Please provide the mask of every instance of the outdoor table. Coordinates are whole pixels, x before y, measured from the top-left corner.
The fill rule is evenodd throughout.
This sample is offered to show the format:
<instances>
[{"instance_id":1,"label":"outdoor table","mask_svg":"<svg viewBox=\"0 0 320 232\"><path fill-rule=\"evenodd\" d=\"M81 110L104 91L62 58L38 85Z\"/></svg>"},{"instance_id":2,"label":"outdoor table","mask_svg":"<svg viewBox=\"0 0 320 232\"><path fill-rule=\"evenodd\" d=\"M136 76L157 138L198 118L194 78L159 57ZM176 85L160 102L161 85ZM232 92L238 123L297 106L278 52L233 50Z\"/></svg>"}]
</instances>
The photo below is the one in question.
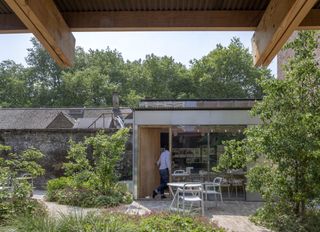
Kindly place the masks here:
<instances>
[{"instance_id":1,"label":"outdoor table","mask_svg":"<svg viewBox=\"0 0 320 232\"><path fill-rule=\"evenodd\" d=\"M172 176L174 179L179 180L184 179L189 176L191 175L188 173L173 173ZM177 182L172 182L175 183Z\"/></svg>"},{"instance_id":2,"label":"outdoor table","mask_svg":"<svg viewBox=\"0 0 320 232\"><path fill-rule=\"evenodd\" d=\"M169 182L171 183L167 183L167 184L169 188L169 190L173 197L174 195L175 197L175 193L173 189L174 188L183 188L185 184L188 184L188 186L192 187L192 184L198 185L200 183L196 182Z\"/></svg>"},{"instance_id":3,"label":"outdoor table","mask_svg":"<svg viewBox=\"0 0 320 232\"><path fill-rule=\"evenodd\" d=\"M173 199L170 205L169 210L174 209L173 205L177 200L177 205L178 203L178 190L179 188L183 188L187 183L188 185L188 187L197 186L199 185L199 182L169 182L171 183L167 183L169 190L173 197ZM176 190L173 189L176 188ZM201 182L200 184L202 184Z\"/></svg>"}]
</instances>

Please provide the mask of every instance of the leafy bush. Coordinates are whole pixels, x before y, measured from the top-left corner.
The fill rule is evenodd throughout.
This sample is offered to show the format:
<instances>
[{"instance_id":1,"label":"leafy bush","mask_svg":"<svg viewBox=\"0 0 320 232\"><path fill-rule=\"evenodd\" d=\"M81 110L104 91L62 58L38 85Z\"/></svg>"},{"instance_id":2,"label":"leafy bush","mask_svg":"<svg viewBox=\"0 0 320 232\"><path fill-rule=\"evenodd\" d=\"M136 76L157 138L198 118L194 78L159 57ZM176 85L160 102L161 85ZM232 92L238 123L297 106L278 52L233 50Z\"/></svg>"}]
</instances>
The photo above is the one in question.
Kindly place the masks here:
<instances>
[{"instance_id":1,"label":"leafy bush","mask_svg":"<svg viewBox=\"0 0 320 232\"><path fill-rule=\"evenodd\" d=\"M23 214L30 214L42 208L37 201L31 199L32 191L32 187L30 183L26 180L17 178L22 174L29 173L32 177L36 177L41 175L44 173L44 169L36 162L44 156L40 151L32 148L26 150L19 154L8 152L12 149L7 146L0 145L0 152L5 150L8 154L1 156L4 158L0 158L0 186L6 187L0 191L0 224L5 224L16 217Z\"/></svg>"},{"instance_id":2,"label":"leafy bush","mask_svg":"<svg viewBox=\"0 0 320 232\"><path fill-rule=\"evenodd\" d=\"M309 209L307 213L303 219L296 217L293 213L289 213L293 211L288 205L284 206L280 206L279 204L267 204L262 208L258 209L256 213L250 217L250 220L257 224L270 228L274 231L285 232L318 232L320 227L320 214L319 210Z\"/></svg>"},{"instance_id":3,"label":"leafy bush","mask_svg":"<svg viewBox=\"0 0 320 232\"><path fill-rule=\"evenodd\" d=\"M16 223L17 232L23 231L24 232L41 232L45 231L56 232L76 232L80 231L85 232L99 231L122 232L148 232L152 231L161 232L174 232L178 231L195 232L223 232L224 230L216 226L203 218L195 218L174 214L153 214L145 216L131 216L123 214L108 213L104 215L88 214L84 216L82 215L62 215L60 219L56 219L45 217L28 217L19 219Z\"/></svg>"},{"instance_id":4,"label":"leafy bush","mask_svg":"<svg viewBox=\"0 0 320 232\"><path fill-rule=\"evenodd\" d=\"M132 202L132 197L124 186L118 184L118 175L116 167L124 151L128 136L128 129L122 129L110 136L100 132L95 136L86 138L84 142L76 143L70 140L70 149L67 156L68 162L63 165L66 176L49 181L47 187L47 199L53 201L63 204L87 207L106 206L108 207L115 206L121 203L128 203ZM87 152L92 150L92 156Z\"/></svg>"},{"instance_id":5,"label":"leafy bush","mask_svg":"<svg viewBox=\"0 0 320 232\"><path fill-rule=\"evenodd\" d=\"M162 232L173 232L177 231L194 232L214 232L221 231L219 232L225 231L216 227L209 223L209 221L203 218L199 218L188 216L183 216L179 214L152 214L148 216L141 219L139 226L140 227L138 231L145 232L153 231Z\"/></svg>"},{"instance_id":6,"label":"leafy bush","mask_svg":"<svg viewBox=\"0 0 320 232\"><path fill-rule=\"evenodd\" d=\"M85 188L80 188L65 186L60 189L52 190L48 191L47 196L48 200L55 201L60 204L64 204L69 205L85 207L111 207L116 206L120 203L128 204L132 202L132 195L126 191L113 191L106 195L101 194L96 190Z\"/></svg>"},{"instance_id":7,"label":"leafy bush","mask_svg":"<svg viewBox=\"0 0 320 232\"><path fill-rule=\"evenodd\" d=\"M59 178L53 179L48 181L47 184L47 188L46 199L49 201L55 201L59 200L57 198L58 191L67 188L72 188L72 178L70 177L61 177Z\"/></svg>"}]
</instances>

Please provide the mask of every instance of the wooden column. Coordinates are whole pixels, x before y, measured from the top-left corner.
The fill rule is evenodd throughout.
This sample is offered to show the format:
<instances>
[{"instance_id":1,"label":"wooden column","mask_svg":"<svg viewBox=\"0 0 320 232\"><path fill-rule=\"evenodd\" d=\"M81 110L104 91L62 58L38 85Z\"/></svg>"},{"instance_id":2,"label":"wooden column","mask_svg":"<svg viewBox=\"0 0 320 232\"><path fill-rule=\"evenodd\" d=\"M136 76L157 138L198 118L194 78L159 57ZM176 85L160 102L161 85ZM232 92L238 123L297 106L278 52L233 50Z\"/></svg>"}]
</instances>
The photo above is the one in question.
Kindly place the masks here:
<instances>
[{"instance_id":1,"label":"wooden column","mask_svg":"<svg viewBox=\"0 0 320 232\"><path fill-rule=\"evenodd\" d=\"M286 42L293 32L299 25L303 20L317 1L318 0L271 0L252 38L252 45L254 60L254 65L268 65L276 55Z\"/></svg>"}]
</instances>

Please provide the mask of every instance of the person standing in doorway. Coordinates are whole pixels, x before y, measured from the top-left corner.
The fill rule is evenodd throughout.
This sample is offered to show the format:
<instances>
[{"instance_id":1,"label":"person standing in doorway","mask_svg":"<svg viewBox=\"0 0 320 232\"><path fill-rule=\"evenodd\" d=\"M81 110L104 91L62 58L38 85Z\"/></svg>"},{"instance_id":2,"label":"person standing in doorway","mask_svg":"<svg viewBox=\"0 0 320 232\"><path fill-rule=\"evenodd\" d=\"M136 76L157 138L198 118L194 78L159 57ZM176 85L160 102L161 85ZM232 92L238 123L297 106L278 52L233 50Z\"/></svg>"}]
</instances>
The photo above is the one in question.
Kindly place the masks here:
<instances>
[{"instance_id":1,"label":"person standing in doorway","mask_svg":"<svg viewBox=\"0 0 320 232\"><path fill-rule=\"evenodd\" d=\"M169 152L167 147L164 147L159 159L156 163L159 169L160 175L160 183L159 187L154 190L153 193L153 197L154 199L156 195L160 193L161 195L161 199L166 198L164 194L164 190L167 188L167 184L169 181L169 173L171 173L171 167L170 152Z\"/></svg>"}]
</instances>

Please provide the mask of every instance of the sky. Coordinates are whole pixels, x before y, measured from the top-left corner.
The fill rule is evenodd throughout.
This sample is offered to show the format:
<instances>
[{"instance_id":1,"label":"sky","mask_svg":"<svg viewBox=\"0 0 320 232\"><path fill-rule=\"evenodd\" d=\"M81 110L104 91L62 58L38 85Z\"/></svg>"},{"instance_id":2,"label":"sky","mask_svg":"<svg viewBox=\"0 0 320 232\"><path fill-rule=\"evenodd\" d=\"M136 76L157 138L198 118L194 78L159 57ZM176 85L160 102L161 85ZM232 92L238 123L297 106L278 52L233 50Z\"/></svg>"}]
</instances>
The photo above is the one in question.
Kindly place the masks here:
<instances>
[{"instance_id":1,"label":"sky","mask_svg":"<svg viewBox=\"0 0 320 232\"><path fill-rule=\"evenodd\" d=\"M198 32L83 32L73 33L76 39L76 46L82 46L85 50L94 49L104 49L108 47L113 50L114 49L120 52L125 60L131 60L144 59L146 55L152 53L159 56L172 56L176 61L185 64L188 68L191 59L199 59L215 48L217 44L228 45L233 37L239 37L244 46L251 51L251 38L254 32L227 32L223 31L207 32ZM13 60L17 63L21 63L26 66L25 59L27 55L27 48L33 47L30 41L32 34L0 34L0 61L9 59ZM272 62L269 67L274 75L276 74L276 57Z\"/></svg>"}]
</instances>

